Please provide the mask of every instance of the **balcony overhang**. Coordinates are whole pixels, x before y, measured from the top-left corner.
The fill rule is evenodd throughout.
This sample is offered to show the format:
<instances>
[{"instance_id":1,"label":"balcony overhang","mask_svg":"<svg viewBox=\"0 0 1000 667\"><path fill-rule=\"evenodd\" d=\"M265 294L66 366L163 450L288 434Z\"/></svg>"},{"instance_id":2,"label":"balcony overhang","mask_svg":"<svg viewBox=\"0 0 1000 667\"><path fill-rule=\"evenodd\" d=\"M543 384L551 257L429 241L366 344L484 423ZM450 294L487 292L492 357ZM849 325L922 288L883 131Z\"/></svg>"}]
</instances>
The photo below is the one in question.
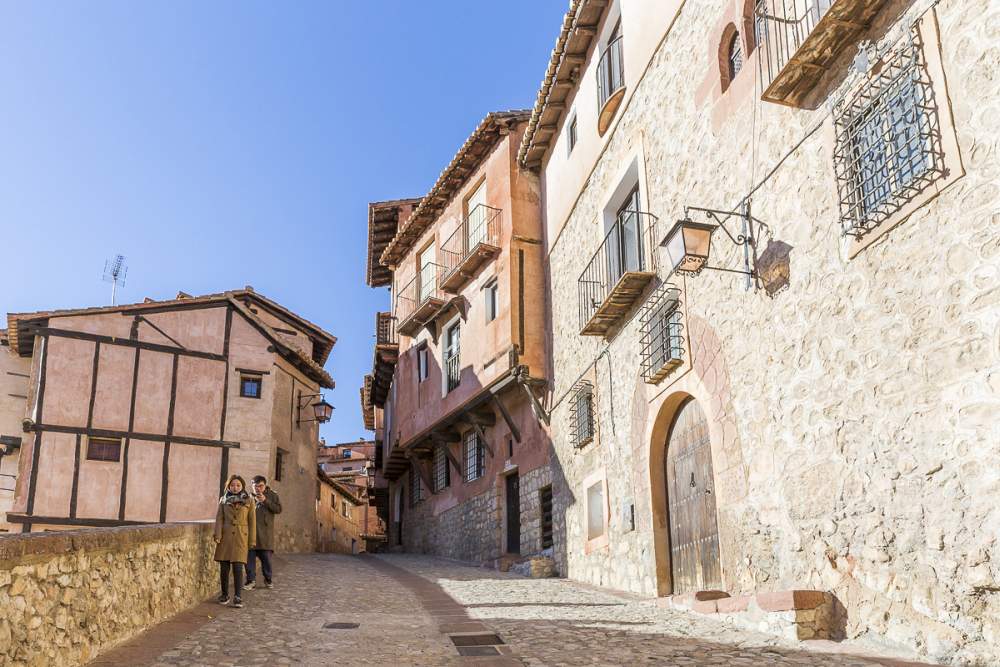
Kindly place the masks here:
<instances>
[{"instance_id":1,"label":"balcony overhang","mask_svg":"<svg viewBox=\"0 0 1000 667\"><path fill-rule=\"evenodd\" d=\"M776 70L761 97L764 101L797 108L812 109L818 106L814 91L838 58L867 31L876 15L888 4L888 0L834 0L827 11L801 39L801 43L789 54L785 53L789 40L785 39L791 31L791 44L795 42L803 20L789 22L773 17L769 20L768 35L761 45L761 66L770 69L776 65Z\"/></svg>"},{"instance_id":2,"label":"balcony overhang","mask_svg":"<svg viewBox=\"0 0 1000 667\"><path fill-rule=\"evenodd\" d=\"M476 273L481 267L499 254L500 250L498 246L487 243L478 243L454 268L443 277L440 286L441 290L451 294L456 294Z\"/></svg>"},{"instance_id":3,"label":"balcony overhang","mask_svg":"<svg viewBox=\"0 0 1000 667\"><path fill-rule=\"evenodd\" d=\"M599 113L598 122L598 133L601 137L606 133L612 122L625 96L626 88L622 86L612 93L602 106Z\"/></svg>"},{"instance_id":4,"label":"balcony overhang","mask_svg":"<svg viewBox=\"0 0 1000 667\"><path fill-rule=\"evenodd\" d=\"M581 330L581 335L598 336L604 336L627 314L639 299L647 286L655 277L657 273L650 271L632 271L624 273L609 292L606 298L598 305L589 319Z\"/></svg>"},{"instance_id":5,"label":"balcony overhang","mask_svg":"<svg viewBox=\"0 0 1000 667\"><path fill-rule=\"evenodd\" d=\"M370 402L374 405L381 407L385 404L398 358L398 344L383 344L376 346L374 357L370 395Z\"/></svg>"},{"instance_id":6,"label":"balcony overhang","mask_svg":"<svg viewBox=\"0 0 1000 667\"><path fill-rule=\"evenodd\" d=\"M406 335L411 337L430 321L434 319L435 314L439 311L446 301L438 296L429 296L421 301L407 317L397 324L397 331L401 334Z\"/></svg>"}]
</instances>

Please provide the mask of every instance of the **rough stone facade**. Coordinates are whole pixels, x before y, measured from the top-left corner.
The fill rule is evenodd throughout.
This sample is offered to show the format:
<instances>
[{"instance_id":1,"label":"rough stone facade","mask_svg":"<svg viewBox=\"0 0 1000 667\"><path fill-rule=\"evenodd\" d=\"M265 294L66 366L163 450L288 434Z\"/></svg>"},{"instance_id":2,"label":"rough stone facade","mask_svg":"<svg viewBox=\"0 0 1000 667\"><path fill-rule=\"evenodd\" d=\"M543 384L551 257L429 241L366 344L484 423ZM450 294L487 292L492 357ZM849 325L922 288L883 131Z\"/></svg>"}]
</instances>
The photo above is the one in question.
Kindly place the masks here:
<instances>
[{"instance_id":1,"label":"rough stone facade","mask_svg":"<svg viewBox=\"0 0 1000 667\"><path fill-rule=\"evenodd\" d=\"M133 528L102 528L44 534L17 535L0 538L0 663L13 667L30 666L57 667L82 664L166 618L209 597L218 587L218 571L213 559L214 544L211 524L163 524Z\"/></svg>"},{"instance_id":2,"label":"rough stone facade","mask_svg":"<svg viewBox=\"0 0 1000 667\"><path fill-rule=\"evenodd\" d=\"M1000 236L997 105L1000 64L991 54L999 36L1000 7L986 0L943 0L919 19L927 59L940 62L948 82L934 82L943 133L957 135L957 145L945 149L953 167L939 193L861 252L841 235L830 104L811 111L760 103L753 57L727 94L698 97L691 83L718 76L717 47L705 42L730 3L718 3L718 13L684 2L640 80L633 81L606 143L567 219L548 222L554 364L553 421L557 556L561 570L574 579L650 595L672 592L662 469L668 430L681 402L694 397L709 420L724 587L733 595L804 587L831 592L847 611L846 635L912 648L934 659L959 664L996 664L1000 659L1000 489L997 482L1000 400ZM639 305L607 339L579 335L577 280L605 233L600 215L626 164L638 158L644 208L661 219L660 238L687 205L733 209L757 182L752 211L771 229L760 241L761 251L772 240L791 245L789 285L775 296L745 288L743 277L717 272L669 279L680 288L685 338L685 363L656 386L641 377ZM569 439L569 393L581 375L593 380L598 434L590 445L578 450ZM590 551L586 547L585 480L597 474L607 480L608 544ZM875 49L884 48L930 3L893 2L886 12L900 22L876 25ZM741 269L742 252L716 232L710 264ZM856 82L851 74L830 101Z\"/></svg>"},{"instance_id":3,"label":"rough stone facade","mask_svg":"<svg viewBox=\"0 0 1000 667\"><path fill-rule=\"evenodd\" d=\"M437 515L433 514L433 505L425 500L404 510L403 546L407 552L429 554L472 563L495 564L506 554L504 526L504 477L498 477L497 482L486 492L472 497ZM520 555L528 556L542 553L541 534L540 489L550 483L550 467L542 466L520 476L519 492L521 525L520 532Z\"/></svg>"}]
</instances>

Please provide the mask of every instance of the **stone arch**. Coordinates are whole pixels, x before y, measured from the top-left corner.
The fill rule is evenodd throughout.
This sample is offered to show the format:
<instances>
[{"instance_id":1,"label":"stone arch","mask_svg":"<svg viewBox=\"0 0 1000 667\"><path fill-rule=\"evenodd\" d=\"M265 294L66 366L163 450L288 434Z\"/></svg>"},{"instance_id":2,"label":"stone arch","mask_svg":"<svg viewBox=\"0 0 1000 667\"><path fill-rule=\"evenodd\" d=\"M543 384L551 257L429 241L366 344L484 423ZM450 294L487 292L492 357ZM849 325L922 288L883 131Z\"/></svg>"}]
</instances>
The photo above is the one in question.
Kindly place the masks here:
<instances>
[{"instance_id":1,"label":"stone arch","mask_svg":"<svg viewBox=\"0 0 1000 667\"><path fill-rule=\"evenodd\" d=\"M668 507L669 501L667 487L666 465L671 434L682 412L695 409L707 423L707 405L686 392L678 391L669 395L660 406L652 427L649 455L649 473L653 522L653 545L657 594L661 596L673 594L676 590L671 552L671 519ZM721 545L717 539L715 547L719 566L719 581L714 583L721 584ZM709 482L713 490L717 487L714 473ZM711 441L709 448L714 450L715 440L710 434ZM718 520L716 507L715 520L718 526Z\"/></svg>"}]
</instances>

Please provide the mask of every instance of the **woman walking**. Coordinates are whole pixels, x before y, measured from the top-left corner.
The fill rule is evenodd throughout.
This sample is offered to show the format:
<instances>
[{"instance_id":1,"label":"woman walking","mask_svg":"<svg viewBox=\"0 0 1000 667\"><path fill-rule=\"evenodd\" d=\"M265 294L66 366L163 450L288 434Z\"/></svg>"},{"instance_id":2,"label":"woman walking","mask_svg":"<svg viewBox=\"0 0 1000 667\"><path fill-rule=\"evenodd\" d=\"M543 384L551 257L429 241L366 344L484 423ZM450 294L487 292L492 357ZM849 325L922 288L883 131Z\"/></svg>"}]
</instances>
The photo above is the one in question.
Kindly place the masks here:
<instances>
[{"instance_id":1,"label":"woman walking","mask_svg":"<svg viewBox=\"0 0 1000 667\"><path fill-rule=\"evenodd\" d=\"M256 527L254 501L247 492L243 478L234 474L228 481L226 493L220 498L214 532L216 545L215 559L220 565L221 593L218 601L222 604L229 604L229 573L231 568L234 585L234 596L231 601L234 608L242 608L241 598L243 579L243 569L246 563L248 551L256 546Z\"/></svg>"}]
</instances>

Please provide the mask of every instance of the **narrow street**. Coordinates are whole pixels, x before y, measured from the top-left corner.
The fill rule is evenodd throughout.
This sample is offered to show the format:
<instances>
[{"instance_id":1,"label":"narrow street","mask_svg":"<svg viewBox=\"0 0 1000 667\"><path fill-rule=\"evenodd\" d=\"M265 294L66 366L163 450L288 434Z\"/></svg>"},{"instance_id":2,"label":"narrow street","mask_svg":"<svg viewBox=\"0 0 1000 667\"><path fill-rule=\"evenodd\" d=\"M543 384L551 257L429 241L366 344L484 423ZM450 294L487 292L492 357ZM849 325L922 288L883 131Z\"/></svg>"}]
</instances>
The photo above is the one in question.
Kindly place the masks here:
<instances>
[{"instance_id":1,"label":"narrow street","mask_svg":"<svg viewBox=\"0 0 1000 667\"><path fill-rule=\"evenodd\" d=\"M546 666L579 665L689 665L693 666L820 665L851 667L918 664L860 655L861 651L824 642L788 644L766 635L729 628L697 615L658 608L649 600L597 590L562 579L531 579L421 556L391 555L356 557L322 554L284 556L277 561L275 589L245 592L245 608L238 610L205 603L149 631L89 664L102 667L120 666L185 667L228 665L517 665ZM466 647L462 656L451 637L470 637L497 634L503 645ZM330 623L354 625L358 627L324 628Z\"/></svg>"}]
</instances>

